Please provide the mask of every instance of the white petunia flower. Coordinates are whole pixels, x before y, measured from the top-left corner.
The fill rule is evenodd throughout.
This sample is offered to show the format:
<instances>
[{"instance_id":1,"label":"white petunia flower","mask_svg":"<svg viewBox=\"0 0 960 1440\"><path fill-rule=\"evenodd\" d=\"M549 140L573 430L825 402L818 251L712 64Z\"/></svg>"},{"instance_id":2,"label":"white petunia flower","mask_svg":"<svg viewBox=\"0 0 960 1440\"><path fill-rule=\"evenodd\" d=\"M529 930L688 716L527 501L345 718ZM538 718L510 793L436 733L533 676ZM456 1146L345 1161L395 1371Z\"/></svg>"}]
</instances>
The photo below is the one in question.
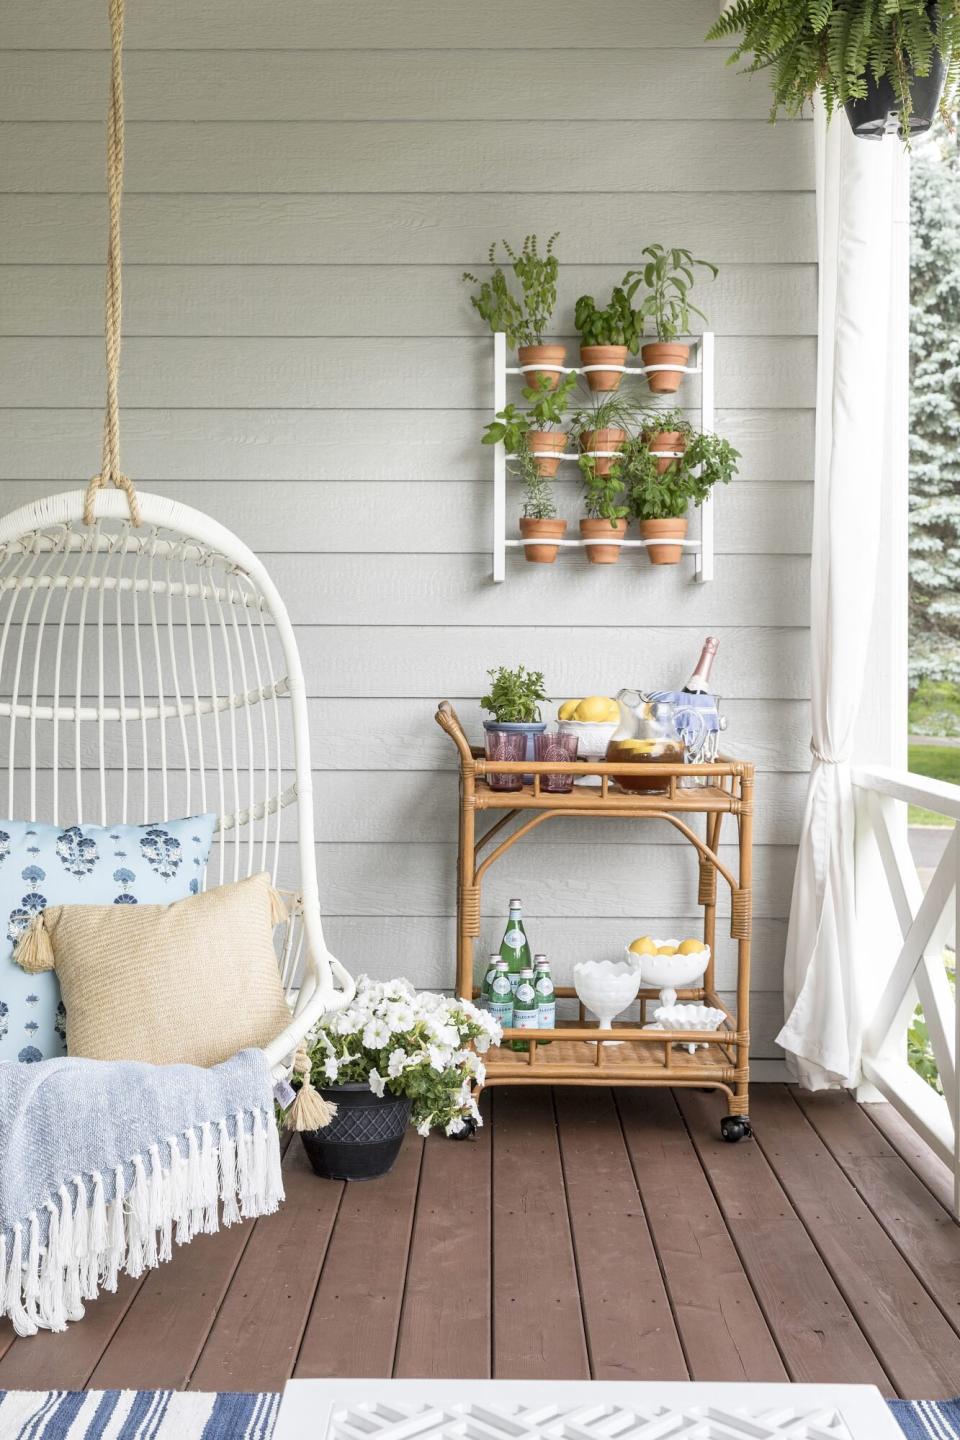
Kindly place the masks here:
<instances>
[{"instance_id":1,"label":"white petunia flower","mask_svg":"<svg viewBox=\"0 0 960 1440\"><path fill-rule=\"evenodd\" d=\"M454 1116L448 1123L445 1129L445 1133L448 1137L460 1133L466 1128L465 1121L459 1116Z\"/></svg>"},{"instance_id":2,"label":"white petunia flower","mask_svg":"<svg viewBox=\"0 0 960 1440\"><path fill-rule=\"evenodd\" d=\"M328 1080L333 1081L337 1080L339 1073L339 1064L336 1058L329 1056L324 1063L324 1072Z\"/></svg>"},{"instance_id":3,"label":"white petunia flower","mask_svg":"<svg viewBox=\"0 0 960 1440\"><path fill-rule=\"evenodd\" d=\"M426 1049L429 1064L434 1070L441 1072L447 1069L451 1062L452 1054L449 1049L429 1043Z\"/></svg>"},{"instance_id":4,"label":"white petunia flower","mask_svg":"<svg viewBox=\"0 0 960 1440\"><path fill-rule=\"evenodd\" d=\"M390 1078L398 1078L408 1066L409 1060L405 1052L399 1048L395 1048L390 1054L388 1061L388 1074Z\"/></svg>"},{"instance_id":5,"label":"white petunia flower","mask_svg":"<svg viewBox=\"0 0 960 1440\"><path fill-rule=\"evenodd\" d=\"M375 1068L371 1068L368 1077L369 1089L377 1096L382 1098L385 1092L385 1080Z\"/></svg>"},{"instance_id":6,"label":"white petunia flower","mask_svg":"<svg viewBox=\"0 0 960 1440\"><path fill-rule=\"evenodd\" d=\"M419 1123L416 1128L418 1133L423 1137L428 1137L431 1130L433 1117L431 1115Z\"/></svg>"},{"instance_id":7,"label":"white petunia flower","mask_svg":"<svg viewBox=\"0 0 960 1440\"><path fill-rule=\"evenodd\" d=\"M389 1043L391 1036L391 1029L382 1019L371 1018L364 1027L362 1035L362 1042L365 1048L379 1050Z\"/></svg>"},{"instance_id":8,"label":"white petunia flower","mask_svg":"<svg viewBox=\"0 0 960 1440\"><path fill-rule=\"evenodd\" d=\"M389 1004L384 1014L395 1032L406 1032L413 1028L416 1022L416 1014L412 1005L405 1000Z\"/></svg>"}]
</instances>

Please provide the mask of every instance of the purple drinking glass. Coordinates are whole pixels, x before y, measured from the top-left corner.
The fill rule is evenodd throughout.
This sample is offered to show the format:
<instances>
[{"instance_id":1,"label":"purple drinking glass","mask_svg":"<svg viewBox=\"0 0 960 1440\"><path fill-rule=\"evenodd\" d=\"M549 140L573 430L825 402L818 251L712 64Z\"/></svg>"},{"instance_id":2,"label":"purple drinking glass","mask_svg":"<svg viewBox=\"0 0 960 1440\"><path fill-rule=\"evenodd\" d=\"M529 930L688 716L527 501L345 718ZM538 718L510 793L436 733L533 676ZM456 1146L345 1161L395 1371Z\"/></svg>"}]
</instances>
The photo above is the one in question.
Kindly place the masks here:
<instances>
[{"instance_id":1,"label":"purple drinking glass","mask_svg":"<svg viewBox=\"0 0 960 1440\"><path fill-rule=\"evenodd\" d=\"M577 760L578 738L575 734L553 732L540 734L534 736L535 758L538 762L573 762ZM540 774L540 784L543 791L551 793L567 793L572 790L575 776L571 773L557 772Z\"/></svg>"},{"instance_id":2,"label":"purple drinking glass","mask_svg":"<svg viewBox=\"0 0 960 1440\"><path fill-rule=\"evenodd\" d=\"M485 748L486 758L491 761L504 761L519 762L527 759L527 734L522 732L485 731ZM522 788L523 778L520 773L492 773L487 774L487 781L490 789L500 791L514 791Z\"/></svg>"}]
</instances>

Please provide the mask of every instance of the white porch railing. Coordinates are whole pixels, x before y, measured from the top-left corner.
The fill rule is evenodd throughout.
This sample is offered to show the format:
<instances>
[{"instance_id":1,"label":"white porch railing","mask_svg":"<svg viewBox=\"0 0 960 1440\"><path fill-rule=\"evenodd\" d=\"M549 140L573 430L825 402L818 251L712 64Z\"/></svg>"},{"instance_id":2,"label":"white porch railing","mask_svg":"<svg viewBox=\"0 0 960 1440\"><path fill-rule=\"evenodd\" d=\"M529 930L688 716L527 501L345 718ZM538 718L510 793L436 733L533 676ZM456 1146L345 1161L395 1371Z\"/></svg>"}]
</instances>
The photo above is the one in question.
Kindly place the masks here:
<instances>
[{"instance_id":1,"label":"white porch railing","mask_svg":"<svg viewBox=\"0 0 960 1440\"><path fill-rule=\"evenodd\" d=\"M960 822L960 786L885 767L854 767L853 778L857 809L856 866L858 933L863 945L867 1024L863 1050L863 1075L949 1166L954 1176L954 1215L960 1221L960 1137L957 1062L960 1013L944 967L944 948L951 936L957 936L960 901L960 833L955 826L925 893L908 845L905 807L910 803ZM918 1002L922 1007L943 1090L942 1097L908 1065L906 1034Z\"/></svg>"}]
</instances>

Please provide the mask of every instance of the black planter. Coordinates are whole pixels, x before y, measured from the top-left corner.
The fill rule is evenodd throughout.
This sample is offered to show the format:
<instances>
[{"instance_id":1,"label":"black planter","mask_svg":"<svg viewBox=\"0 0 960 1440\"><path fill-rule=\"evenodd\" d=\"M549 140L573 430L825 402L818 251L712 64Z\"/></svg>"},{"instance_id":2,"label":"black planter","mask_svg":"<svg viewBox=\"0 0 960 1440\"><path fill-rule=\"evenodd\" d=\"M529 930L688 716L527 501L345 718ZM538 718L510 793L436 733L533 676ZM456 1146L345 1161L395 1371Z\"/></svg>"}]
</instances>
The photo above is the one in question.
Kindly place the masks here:
<instances>
[{"instance_id":1,"label":"black planter","mask_svg":"<svg viewBox=\"0 0 960 1440\"><path fill-rule=\"evenodd\" d=\"M386 1094L381 1098L373 1094L366 1083L352 1082L347 1084L318 1089L322 1097L337 1104L338 1112L328 1126L320 1130L301 1132L301 1137L314 1172L324 1178L344 1180L364 1180L376 1178L389 1172L395 1163L409 1119L410 1100Z\"/></svg>"},{"instance_id":2,"label":"black planter","mask_svg":"<svg viewBox=\"0 0 960 1440\"><path fill-rule=\"evenodd\" d=\"M885 75L878 83L868 74L867 79L868 93L864 99L847 101L844 108L857 138L880 140L887 133L902 133L897 96L890 80ZM912 136L928 130L936 116L945 80L945 67L939 51L933 51L929 76L915 77L909 88L912 106L912 112L909 119L909 131Z\"/></svg>"}]
</instances>

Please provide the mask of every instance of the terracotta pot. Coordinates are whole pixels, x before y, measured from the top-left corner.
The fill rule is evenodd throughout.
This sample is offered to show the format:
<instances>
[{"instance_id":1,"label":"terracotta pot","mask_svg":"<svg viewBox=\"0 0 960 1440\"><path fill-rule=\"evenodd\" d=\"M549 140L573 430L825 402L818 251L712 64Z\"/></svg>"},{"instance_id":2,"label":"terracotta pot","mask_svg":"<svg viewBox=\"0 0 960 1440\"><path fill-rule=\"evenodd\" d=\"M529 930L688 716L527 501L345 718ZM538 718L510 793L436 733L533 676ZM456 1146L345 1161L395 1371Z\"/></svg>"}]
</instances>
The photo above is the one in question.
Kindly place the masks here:
<instances>
[{"instance_id":1,"label":"terracotta pot","mask_svg":"<svg viewBox=\"0 0 960 1440\"><path fill-rule=\"evenodd\" d=\"M580 366L589 366L606 364L621 366L626 364L628 351L626 346L613 345L609 346L580 346ZM588 372L586 378L590 391L613 391L619 388L623 374L618 370L597 370Z\"/></svg>"},{"instance_id":2,"label":"terracotta pot","mask_svg":"<svg viewBox=\"0 0 960 1440\"><path fill-rule=\"evenodd\" d=\"M519 522L520 534L524 538L562 539L567 525L566 519L538 519L522 517ZM536 563L554 563L558 552L557 544L525 544L524 550L526 561Z\"/></svg>"},{"instance_id":3,"label":"terracotta pot","mask_svg":"<svg viewBox=\"0 0 960 1440\"><path fill-rule=\"evenodd\" d=\"M650 450L682 451L686 449L687 440L685 435L680 432L648 432L644 431L643 437ZM655 460L657 474L663 474L671 466L673 456L657 456Z\"/></svg>"},{"instance_id":4,"label":"terracotta pot","mask_svg":"<svg viewBox=\"0 0 960 1440\"><path fill-rule=\"evenodd\" d=\"M689 346L676 343L656 343L643 345L641 352L642 365L669 364L686 365L689 357ZM654 393L672 393L678 390L683 377L681 373L674 371L656 371L647 376L649 387Z\"/></svg>"},{"instance_id":5,"label":"terracotta pot","mask_svg":"<svg viewBox=\"0 0 960 1440\"><path fill-rule=\"evenodd\" d=\"M608 519L580 519L581 536L586 540L610 539L615 537L624 538L627 528L626 518L617 521L612 525ZM596 543L584 546L589 562L597 564L614 564L620 559L621 545Z\"/></svg>"},{"instance_id":6,"label":"terracotta pot","mask_svg":"<svg viewBox=\"0 0 960 1440\"><path fill-rule=\"evenodd\" d=\"M567 433L542 431L529 431L527 438L539 475L552 478L556 476L561 456L566 448Z\"/></svg>"},{"instance_id":7,"label":"terracotta pot","mask_svg":"<svg viewBox=\"0 0 960 1440\"><path fill-rule=\"evenodd\" d=\"M582 431L579 441L581 451L585 453L596 451L619 451L627 440L627 433L621 429L608 427L599 430ZM616 456L596 456L595 461L595 470L598 475L609 475Z\"/></svg>"},{"instance_id":8,"label":"terracotta pot","mask_svg":"<svg viewBox=\"0 0 960 1440\"><path fill-rule=\"evenodd\" d=\"M638 523L641 536L644 540L682 540L686 537L688 525L687 518L649 519ZM666 543L647 545L647 554L653 564L678 564L683 554L682 545Z\"/></svg>"},{"instance_id":9,"label":"terracotta pot","mask_svg":"<svg viewBox=\"0 0 960 1440\"><path fill-rule=\"evenodd\" d=\"M538 363L563 366L567 349L562 345L531 345L518 348L518 363L521 367ZM546 376L550 383L550 390L556 389L562 376L558 370L539 370L526 371L523 377L525 384L535 387L541 376Z\"/></svg>"}]
</instances>

